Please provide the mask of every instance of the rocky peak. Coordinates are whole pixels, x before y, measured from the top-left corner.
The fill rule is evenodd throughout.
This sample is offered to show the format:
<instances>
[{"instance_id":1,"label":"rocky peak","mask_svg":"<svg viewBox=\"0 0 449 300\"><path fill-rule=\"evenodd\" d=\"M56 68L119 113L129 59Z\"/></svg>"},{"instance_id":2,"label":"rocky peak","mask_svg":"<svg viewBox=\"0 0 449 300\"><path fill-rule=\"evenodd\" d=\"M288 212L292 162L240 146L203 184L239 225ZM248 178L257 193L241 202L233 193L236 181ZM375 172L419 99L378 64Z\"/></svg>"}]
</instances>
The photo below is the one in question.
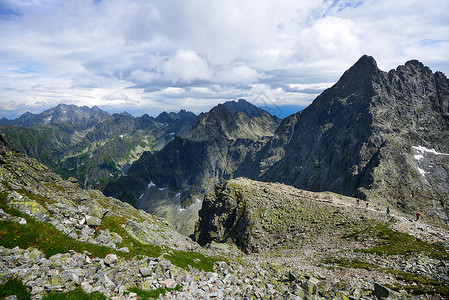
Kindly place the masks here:
<instances>
[{"instance_id":1,"label":"rocky peak","mask_svg":"<svg viewBox=\"0 0 449 300\"><path fill-rule=\"evenodd\" d=\"M368 55L364 55L349 69L345 72L337 83L336 86L343 90L350 89L354 92L354 91L358 91L361 89L366 89L371 82L374 76L380 71L374 58Z\"/></svg>"},{"instance_id":2,"label":"rocky peak","mask_svg":"<svg viewBox=\"0 0 449 300\"><path fill-rule=\"evenodd\" d=\"M238 102L234 101L228 101L223 104L229 111L230 112L232 116L233 115L238 112L242 112L244 113L250 118L257 116L259 116L265 112L265 110L259 108L247 101L243 99L239 99Z\"/></svg>"}]
</instances>

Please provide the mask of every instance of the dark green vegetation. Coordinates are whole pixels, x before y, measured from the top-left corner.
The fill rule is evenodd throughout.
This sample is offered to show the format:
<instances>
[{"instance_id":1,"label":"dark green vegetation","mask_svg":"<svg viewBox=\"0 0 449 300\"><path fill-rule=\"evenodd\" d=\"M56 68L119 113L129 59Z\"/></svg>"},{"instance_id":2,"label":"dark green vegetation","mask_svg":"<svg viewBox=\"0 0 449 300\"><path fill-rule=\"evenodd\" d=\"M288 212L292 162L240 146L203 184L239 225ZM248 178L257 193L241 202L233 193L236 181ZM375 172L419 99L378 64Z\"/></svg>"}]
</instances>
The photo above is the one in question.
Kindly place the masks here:
<instances>
[{"instance_id":1,"label":"dark green vegetation","mask_svg":"<svg viewBox=\"0 0 449 300\"><path fill-rule=\"evenodd\" d=\"M174 290L179 291L183 288L179 285L178 285L174 288L159 288L151 291L147 291L140 289L136 287L129 288L128 291L136 293L140 298L144 300L149 299L155 299L159 298L160 295L165 295L167 291L172 291Z\"/></svg>"},{"instance_id":2,"label":"dark green vegetation","mask_svg":"<svg viewBox=\"0 0 449 300\"><path fill-rule=\"evenodd\" d=\"M102 294L98 292L88 294L79 288L72 291L64 293L53 292L41 299L46 300L81 300L79 299L88 300L106 300L106 297ZM0 299L4 299L4 297L11 295L16 295L19 300L27 300L31 299L31 295L21 281L17 279L11 279L6 282L0 285Z\"/></svg>"},{"instance_id":3,"label":"dark green vegetation","mask_svg":"<svg viewBox=\"0 0 449 300\"><path fill-rule=\"evenodd\" d=\"M345 238L351 239L364 240L367 238L375 238L378 244L374 247L369 249L361 249L357 251L382 255L395 255L397 254L406 256L409 255L414 255L420 253L432 258L440 260L449 260L449 254L443 246L439 244L431 244L408 234L393 230L388 226L392 224L373 221L367 221L367 226L363 230L346 235Z\"/></svg>"},{"instance_id":4,"label":"dark green vegetation","mask_svg":"<svg viewBox=\"0 0 449 300\"><path fill-rule=\"evenodd\" d=\"M103 294L99 292L89 293L89 294L85 292L79 288L76 289L68 292L63 293L53 292L42 298L44 300L81 300L79 299L88 300L105 300L107 299Z\"/></svg>"},{"instance_id":5,"label":"dark green vegetation","mask_svg":"<svg viewBox=\"0 0 449 300\"><path fill-rule=\"evenodd\" d=\"M18 299L19 300L27 300L31 298L31 295L21 281L17 279L11 279L6 282L0 285L0 299L3 299L10 295L16 295Z\"/></svg>"}]
</instances>

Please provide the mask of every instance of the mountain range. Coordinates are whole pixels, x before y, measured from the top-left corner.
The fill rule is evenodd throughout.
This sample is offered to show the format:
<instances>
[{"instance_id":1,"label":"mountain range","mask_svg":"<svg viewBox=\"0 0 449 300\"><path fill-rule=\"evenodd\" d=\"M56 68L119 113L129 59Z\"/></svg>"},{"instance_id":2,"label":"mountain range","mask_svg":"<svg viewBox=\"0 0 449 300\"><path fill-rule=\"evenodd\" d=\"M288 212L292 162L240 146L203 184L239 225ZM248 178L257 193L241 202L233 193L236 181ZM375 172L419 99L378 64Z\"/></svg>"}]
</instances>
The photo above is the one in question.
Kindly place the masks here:
<instances>
[{"instance_id":1,"label":"mountain range","mask_svg":"<svg viewBox=\"0 0 449 300\"><path fill-rule=\"evenodd\" d=\"M60 104L56 107L45 111L39 114L26 113L14 120L8 120L4 118L0 121L0 130L11 144L22 152L48 166L66 179L70 177L77 179L82 187L94 188L103 188L110 179L117 178L124 173L132 162L139 158L141 153L146 150L156 151L162 148L178 134L189 130L197 118L195 114L182 110L177 113L162 113L156 118L146 115L135 118L125 112L118 114L110 114L96 107L80 107L73 105Z\"/></svg>"},{"instance_id":2,"label":"mountain range","mask_svg":"<svg viewBox=\"0 0 449 300\"><path fill-rule=\"evenodd\" d=\"M449 218L449 80L442 72L434 72L420 62L412 60L388 72L380 71L373 57L363 56L343 74L337 83L323 92L305 109L281 120L242 99L223 103L198 116L190 112L164 113L155 118L145 115L135 118L125 112L111 115L99 109L62 105L37 115L28 113L15 120L1 119L0 153L0 299L22 291L34 298L71 295L78 299L104 298L131 299L146 297L152 292L161 299L188 298L353 299L447 299L449 295L449 233L447 229ZM47 163L50 169L12 147L8 142ZM97 190L81 189L79 185L104 187L104 194ZM63 178L49 169L57 170Z\"/></svg>"},{"instance_id":3,"label":"mountain range","mask_svg":"<svg viewBox=\"0 0 449 300\"><path fill-rule=\"evenodd\" d=\"M242 178L227 180L205 196L194 238L199 244L175 231L168 222L111 197L105 197L99 190L81 189L76 182L64 180L45 166L21 153L6 142L4 135L0 136L0 298L5 299L190 299L414 299L447 299L449 294L448 261L449 232L437 226L411 220L395 210L388 216L374 204L368 209L356 204L355 199L332 193L313 193L279 183L260 182Z\"/></svg>"},{"instance_id":4,"label":"mountain range","mask_svg":"<svg viewBox=\"0 0 449 300\"><path fill-rule=\"evenodd\" d=\"M332 191L400 208L409 213L423 212L435 220L448 221L449 205L449 143L449 80L442 72L434 73L420 62L412 60L394 70L384 72L378 69L374 58L364 55L355 65L345 72L338 82L315 99L312 104L303 111L285 119L278 129L272 141L259 151L250 168L244 167L242 172L253 178L268 181L278 181L312 191Z\"/></svg>"}]
</instances>

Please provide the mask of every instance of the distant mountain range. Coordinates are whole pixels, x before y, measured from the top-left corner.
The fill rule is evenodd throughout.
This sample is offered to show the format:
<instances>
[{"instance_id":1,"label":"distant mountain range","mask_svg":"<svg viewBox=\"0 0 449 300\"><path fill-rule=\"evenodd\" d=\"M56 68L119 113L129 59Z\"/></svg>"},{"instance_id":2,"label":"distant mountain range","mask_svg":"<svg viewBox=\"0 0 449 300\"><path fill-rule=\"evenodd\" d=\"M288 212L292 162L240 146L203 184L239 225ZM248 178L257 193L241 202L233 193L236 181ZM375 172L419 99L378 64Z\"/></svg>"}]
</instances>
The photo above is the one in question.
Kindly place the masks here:
<instances>
[{"instance_id":1,"label":"distant mountain range","mask_svg":"<svg viewBox=\"0 0 449 300\"><path fill-rule=\"evenodd\" d=\"M156 118L151 117L146 114L136 118L125 112L111 115L95 106L91 108L61 104L56 107L45 111L39 114L26 113L14 120L8 120L4 118L0 121L0 130L11 144L22 152L37 159L51 168L65 178L72 177L77 179L82 187L91 188L103 188L107 182L122 175L133 161L139 158L143 151L154 151L162 148L178 134L188 131L196 121L197 117L194 113L183 110L177 113L162 113Z\"/></svg>"}]
</instances>

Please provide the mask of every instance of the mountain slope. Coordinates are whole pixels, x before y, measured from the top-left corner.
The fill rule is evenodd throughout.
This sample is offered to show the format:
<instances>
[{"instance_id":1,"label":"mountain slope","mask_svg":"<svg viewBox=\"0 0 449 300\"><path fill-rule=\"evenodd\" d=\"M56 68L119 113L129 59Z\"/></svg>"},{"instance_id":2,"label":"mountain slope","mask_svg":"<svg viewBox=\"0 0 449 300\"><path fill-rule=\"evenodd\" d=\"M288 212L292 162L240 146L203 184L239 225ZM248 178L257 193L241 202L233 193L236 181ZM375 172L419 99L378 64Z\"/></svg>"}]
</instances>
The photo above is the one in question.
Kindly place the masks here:
<instances>
[{"instance_id":1,"label":"mountain slope","mask_svg":"<svg viewBox=\"0 0 449 300\"><path fill-rule=\"evenodd\" d=\"M266 181L277 181L313 191L323 191L327 190L383 202L410 212L420 211L436 219L448 221L449 204L448 200L449 184L448 168L449 164L449 118L448 102L449 98L448 79L440 72L434 73L418 61L411 61L387 73L378 69L375 60L368 56L363 56L355 65L345 72L338 82L315 99L313 103L303 111L285 119L280 126L273 141L267 145L244 171L248 176Z\"/></svg>"},{"instance_id":2,"label":"mountain slope","mask_svg":"<svg viewBox=\"0 0 449 300\"><path fill-rule=\"evenodd\" d=\"M211 189L216 182L233 177L234 172L247 155L254 153L262 147L268 136L272 135L278 124L277 119L266 112L262 112L246 101L241 100L237 103L233 101L218 105L206 113L201 115L191 130L183 135L178 136L160 151L152 153L146 151L129 169L127 175L110 184L104 189L104 193L128 202L137 207L166 218L176 223L178 229L187 234L193 232L193 227L201 200L197 195ZM245 111L255 112L248 116ZM232 107L232 112L226 107ZM185 216L180 218L180 212ZM241 107L244 111L238 111Z\"/></svg>"},{"instance_id":3,"label":"mountain slope","mask_svg":"<svg viewBox=\"0 0 449 300\"><path fill-rule=\"evenodd\" d=\"M246 253L254 253L243 258L251 262L267 259L277 264L301 270L312 276L319 274L320 278L336 275L340 278L367 289L373 288L369 281L374 281L374 292L370 295L347 297L357 299L372 297L394 299L407 299L415 294L442 293L434 299L446 299L449 294L447 272L449 233L446 226L437 226L426 224L426 219L415 220L395 209L386 215L384 204L372 203L367 207L365 201L358 201L354 198L328 192L312 192L298 189L284 184L254 181L247 178L237 178L225 181L204 197L203 205L199 213L200 219L196 226L194 237L200 244L217 243L234 244ZM402 291L400 295L384 290L385 294L378 293L376 284L385 284L385 279L387 287ZM324 299L335 299L331 294L319 293ZM294 271L289 274L289 278L293 279L297 276Z\"/></svg>"},{"instance_id":4,"label":"mountain slope","mask_svg":"<svg viewBox=\"0 0 449 300\"><path fill-rule=\"evenodd\" d=\"M189 131L197 118L195 114L182 110L178 113L163 113L156 118L145 115L135 118L126 113L110 115L96 107L89 108L62 104L36 115L27 113L15 120L1 120L0 124L7 124L0 127L0 132L5 134L9 142L21 151L45 164L65 178L72 177L77 178L83 187L103 188L108 181L118 177L125 172L131 163L139 158L141 153L148 150L159 150L177 135Z\"/></svg>"}]
</instances>

